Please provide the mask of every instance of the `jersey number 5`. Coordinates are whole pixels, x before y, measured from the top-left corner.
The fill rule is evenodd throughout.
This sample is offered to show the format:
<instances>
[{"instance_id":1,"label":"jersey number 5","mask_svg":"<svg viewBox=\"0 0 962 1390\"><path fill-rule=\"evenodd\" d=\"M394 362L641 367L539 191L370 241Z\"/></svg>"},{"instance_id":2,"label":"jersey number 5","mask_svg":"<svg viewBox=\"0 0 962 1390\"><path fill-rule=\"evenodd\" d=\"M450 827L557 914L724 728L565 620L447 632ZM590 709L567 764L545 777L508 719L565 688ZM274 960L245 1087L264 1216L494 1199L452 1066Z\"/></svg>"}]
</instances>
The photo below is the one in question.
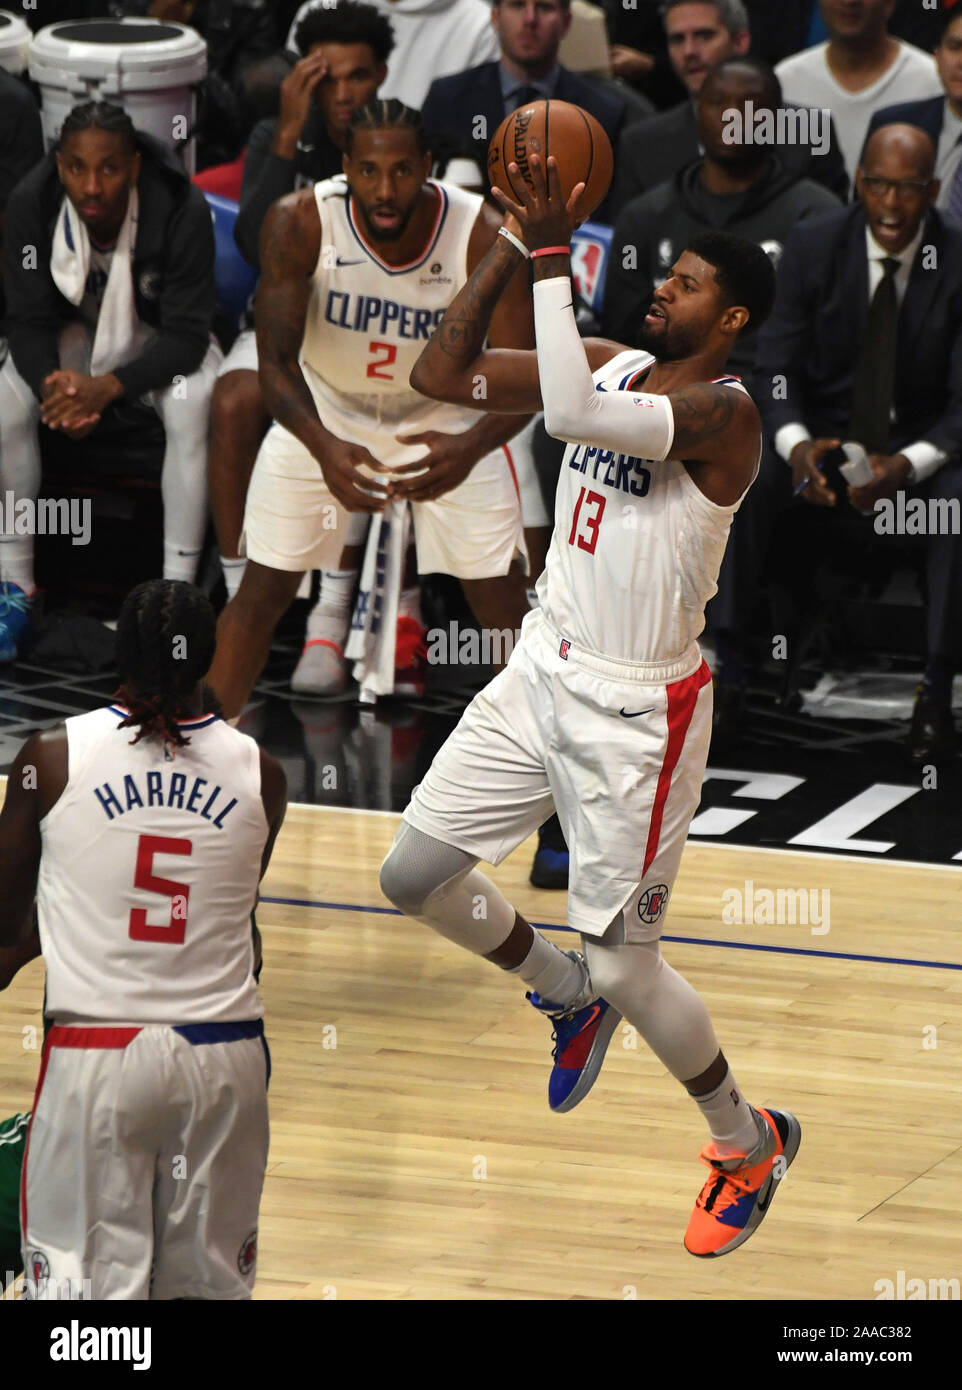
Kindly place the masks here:
<instances>
[{"instance_id":1,"label":"jersey number 5","mask_svg":"<svg viewBox=\"0 0 962 1390\"><path fill-rule=\"evenodd\" d=\"M604 496L593 491L588 491L582 486L575 506L572 525L568 540L569 545L575 545L591 554L595 553L600 525L607 500ZM579 520L582 520L586 534L579 534ZM582 504L586 504L585 516L581 518ZM587 509L594 507L594 513L590 514Z\"/></svg>"},{"instance_id":2,"label":"jersey number 5","mask_svg":"<svg viewBox=\"0 0 962 1390\"><path fill-rule=\"evenodd\" d=\"M164 926L147 923L147 909L138 907L130 910L129 935L132 940L183 944L187 925L187 908L190 889L188 885L158 877L152 872L154 855L159 853L167 855L192 855L192 841L185 839L178 839L142 834L139 838L134 883L135 888L169 897L171 901L170 919Z\"/></svg>"},{"instance_id":3,"label":"jersey number 5","mask_svg":"<svg viewBox=\"0 0 962 1390\"><path fill-rule=\"evenodd\" d=\"M369 352L381 351L384 355L367 364L366 375L369 377L393 381L395 377L390 372L379 370L394 363L397 355L397 345L385 342L371 341L369 345Z\"/></svg>"}]
</instances>

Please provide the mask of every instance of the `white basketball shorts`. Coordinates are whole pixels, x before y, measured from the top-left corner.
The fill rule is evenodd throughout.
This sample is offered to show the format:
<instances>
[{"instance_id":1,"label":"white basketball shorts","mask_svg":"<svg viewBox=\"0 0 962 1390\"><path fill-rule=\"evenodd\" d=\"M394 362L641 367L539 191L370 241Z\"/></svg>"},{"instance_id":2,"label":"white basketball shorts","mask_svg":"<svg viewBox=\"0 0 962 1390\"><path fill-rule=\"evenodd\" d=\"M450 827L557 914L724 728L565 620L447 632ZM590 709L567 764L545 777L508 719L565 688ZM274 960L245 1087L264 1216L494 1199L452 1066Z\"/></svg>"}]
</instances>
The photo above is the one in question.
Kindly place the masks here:
<instances>
[{"instance_id":1,"label":"white basketball shorts","mask_svg":"<svg viewBox=\"0 0 962 1390\"><path fill-rule=\"evenodd\" d=\"M242 553L255 562L274 569L297 572L314 569L339 569L342 547L362 543L369 519L364 513L348 513L329 491L317 461L297 438L275 422L261 444L248 489L241 542ZM446 573L465 580L507 575L516 554L527 560L519 492L510 444L483 457L461 484L435 501L412 504L417 561L419 573ZM408 463L424 450L395 442L393 428L338 419L325 410L323 424L338 437L362 444L383 464Z\"/></svg>"},{"instance_id":2,"label":"white basketball shorts","mask_svg":"<svg viewBox=\"0 0 962 1390\"><path fill-rule=\"evenodd\" d=\"M269 1062L261 1021L180 1026L53 1026L45 1046L21 1178L21 1219L27 1296L127 1300L166 1299L237 1300L250 1298L255 1276L258 1213L269 1144L267 1093Z\"/></svg>"},{"instance_id":3,"label":"white basketball shorts","mask_svg":"<svg viewBox=\"0 0 962 1390\"><path fill-rule=\"evenodd\" d=\"M626 942L658 939L689 827L699 801L711 732L712 692L710 672L695 642L679 662L636 667L577 648L553 630L540 609L525 617L521 638L507 666L471 703L413 795L403 818L421 832L497 865L556 810L570 848L567 914L570 925L587 936L600 937L620 917Z\"/></svg>"}]
</instances>

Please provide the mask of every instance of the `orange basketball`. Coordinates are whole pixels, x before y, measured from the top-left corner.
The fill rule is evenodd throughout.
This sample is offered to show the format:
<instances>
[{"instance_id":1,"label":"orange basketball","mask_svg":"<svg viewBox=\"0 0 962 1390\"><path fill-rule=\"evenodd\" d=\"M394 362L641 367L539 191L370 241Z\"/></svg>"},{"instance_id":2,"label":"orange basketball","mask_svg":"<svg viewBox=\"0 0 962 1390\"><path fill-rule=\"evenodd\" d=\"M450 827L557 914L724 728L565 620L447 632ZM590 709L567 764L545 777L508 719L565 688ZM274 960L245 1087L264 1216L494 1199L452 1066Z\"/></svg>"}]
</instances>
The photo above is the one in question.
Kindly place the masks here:
<instances>
[{"instance_id":1,"label":"orange basketball","mask_svg":"<svg viewBox=\"0 0 962 1390\"><path fill-rule=\"evenodd\" d=\"M514 161L519 167L517 178L531 187L529 156L536 153L544 161L550 154L557 162L562 191L566 202L576 184L583 181L586 186L578 206L583 216L590 216L606 195L613 175L613 155L609 140L603 128L595 118L578 106L559 100L538 100L515 109L499 126L490 144L488 155L488 178L517 203L521 201L507 167Z\"/></svg>"}]
</instances>

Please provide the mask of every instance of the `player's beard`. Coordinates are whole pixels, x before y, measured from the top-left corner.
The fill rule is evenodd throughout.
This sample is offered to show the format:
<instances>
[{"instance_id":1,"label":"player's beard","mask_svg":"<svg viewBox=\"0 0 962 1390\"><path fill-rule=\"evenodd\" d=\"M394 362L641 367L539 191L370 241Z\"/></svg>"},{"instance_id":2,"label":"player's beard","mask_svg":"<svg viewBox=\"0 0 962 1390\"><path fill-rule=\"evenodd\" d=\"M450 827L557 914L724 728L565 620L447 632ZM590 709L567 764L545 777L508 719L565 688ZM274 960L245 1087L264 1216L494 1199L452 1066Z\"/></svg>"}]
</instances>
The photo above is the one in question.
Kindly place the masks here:
<instances>
[{"instance_id":1,"label":"player's beard","mask_svg":"<svg viewBox=\"0 0 962 1390\"><path fill-rule=\"evenodd\" d=\"M406 230L417 205L416 201L406 211L400 208L401 216L396 227L387 229L378 226L371 219L366 208L357 200L357 204L368 238L376 242L392 242L400 239Z\"/></svg>"},{"instance_id":2,"label":"player's beard","mask_svg":"<svg viewBox=\"0 0 962 1390\"><path fill-rule=\"evenodd\" d=\"M697 346L697 336L694 329L675 327L662 320L658 327L650 327L643 320L637 335L637 342L640 349L649 352L660 362L670 362L682 360L692 356Z\"/></svg>"}]
</instances>

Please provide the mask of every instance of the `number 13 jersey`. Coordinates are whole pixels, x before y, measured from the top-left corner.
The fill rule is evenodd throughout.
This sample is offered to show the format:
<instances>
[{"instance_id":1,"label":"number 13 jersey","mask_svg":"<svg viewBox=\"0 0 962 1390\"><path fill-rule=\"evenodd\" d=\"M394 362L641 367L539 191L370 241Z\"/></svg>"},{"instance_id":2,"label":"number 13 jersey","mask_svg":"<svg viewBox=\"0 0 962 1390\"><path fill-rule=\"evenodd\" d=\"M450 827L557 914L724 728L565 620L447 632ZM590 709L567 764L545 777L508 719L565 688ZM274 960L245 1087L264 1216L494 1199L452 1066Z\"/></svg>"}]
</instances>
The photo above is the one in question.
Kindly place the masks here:
<instances>
[{"instance_id":1,"label":"number 13 jersey","mask_svg":"<svg viewBox=\"0 0 962 1390\"><path fill-rule=\"evenodd\" d=\"M566 447L557 488L553 537L537 591L542 610L555 631L568 640L611 659L633 664L675 662L688 652L703 629L705 605L717 590L717 580L732 520L745 494L732 506L722 507L707 499L679 460L652 461L582 444ZM647 352L635 350L619 354L593 374L597 391L645 391L644 377L656 359ZM724 376L719 382L744 392L738 379Z\"/></svg>"},{"instance_id":2,"label":"number 13 jersey","mask_svg":"<svg viewBox=\"0 0 962 1390\"><path fill-rule=\"evenodd\" d=\"M60 798L40 824L42 853L37 895L38 917L47 981L46 1012L57 1021L185 1024L258 1019L264 1012L253 976L253 949L250 923L269 829L261 798L260 755L256 743L211 714L177 722L189 745L175 750L153 737L131 744L138 730L118 727L127 710L115 706L67 719L68 781Z\"/></svg>"}]
</instances>

